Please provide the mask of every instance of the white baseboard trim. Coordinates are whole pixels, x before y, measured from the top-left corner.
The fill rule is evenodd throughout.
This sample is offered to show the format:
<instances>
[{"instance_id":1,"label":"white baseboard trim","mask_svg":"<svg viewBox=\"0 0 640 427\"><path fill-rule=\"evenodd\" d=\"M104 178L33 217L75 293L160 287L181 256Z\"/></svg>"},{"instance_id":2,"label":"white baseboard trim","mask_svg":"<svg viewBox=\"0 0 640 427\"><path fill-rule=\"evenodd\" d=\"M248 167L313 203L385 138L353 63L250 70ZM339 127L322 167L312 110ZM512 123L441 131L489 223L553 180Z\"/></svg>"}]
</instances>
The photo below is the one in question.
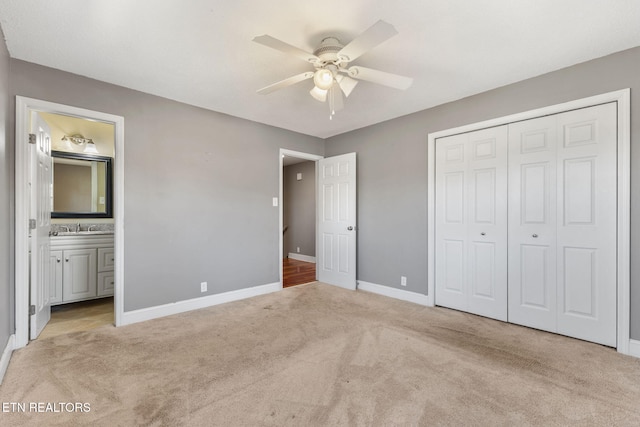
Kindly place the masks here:
<instances>
[{"instance_id":1,"label":"white baseboard trim","mask_svg":"<svg viewBox=\"0 0 640 427\"><path fill-rule=\"evenodd\" d=\"M640 358L640 341L631 339L629 341L629 355L639 358Z\"/></svg>"},{"instance_id":2,"label":"white baseboard trim","mask_svg":"<svg viewBox=\"0 0 640 427\"><path fill-rule=\"evenodd\" d=\"M288 253L288 258L306 262L316 263L316 257L301 254L295 253Z\"/></svg>"},{"instance_id":3,"label":"white baseboard trim","mask_svg":"<svg viewBox=\"0 0 640 427\"><path fill-rule=\"evenodd\" d=\"M357 283L357 289L374 293L389 297L422 305L428 305L428 300L427 295L420 294L415 292L403 290L399 289L358 280Z\"/></svg>"},{"instance_id":4,"label":"white baseboard trim","mask_svg":"<svg viewBox=\"0 0 640 427\"><path fill-rule=\"evenodd\" d=\"M279 281L274 283L212 295L142 309L124 312L123 317L122 325L126 325L154 319L171 315L221 304L279 291L283 288Z\"/></svg>"},{"instance_id":5,"label":"white baseboard trim","mask_svg":"<svg viewBox=\"0 0 640 427\"><path fill-rule=\"evenodd\" d=\"M8 368L9 364L14 348L15 339L15 335L10 335L8 339L0 360L0 385L2 382L5 374Z\"/></svg>"}]
</instances>

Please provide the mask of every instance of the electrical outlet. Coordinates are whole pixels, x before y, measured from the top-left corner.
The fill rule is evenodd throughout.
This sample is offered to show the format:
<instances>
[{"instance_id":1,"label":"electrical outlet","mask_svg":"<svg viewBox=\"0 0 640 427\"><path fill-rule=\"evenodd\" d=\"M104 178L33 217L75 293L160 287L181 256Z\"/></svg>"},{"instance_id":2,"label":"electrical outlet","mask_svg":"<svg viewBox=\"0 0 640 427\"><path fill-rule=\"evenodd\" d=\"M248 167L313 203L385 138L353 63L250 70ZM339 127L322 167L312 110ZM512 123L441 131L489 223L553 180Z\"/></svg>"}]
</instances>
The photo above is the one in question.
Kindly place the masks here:
<instances>
[{"instance_id":1,"label":"electrical outlet","mask_svg":"<svg viewBox=\"0 0 640 427\"><path fill-rule=\"evenodd\" d=\"M207 282L201 282L200 287L201 285L201 292L207 292L208 286Z\"/></svg>"},{"instance_id":2,"label":"electrical outlet","mask_svg":"<svg viewBox=\"0 0 640 427\"><path fill-rule=\"evenodd\" d=\"M300 247L297 247L296 251L297 249L297 253L300 253Z\"/></svg>"},{"instance_id":3,"label":"electrical outlet","mask_svg":"<svg viewBox=\"0 0 640 427\"><path fill-rule=\"evenodd\" d=\"M401 276L401 286L407 286L407 278L405 276Z\"/></svg>"}]
</instances>

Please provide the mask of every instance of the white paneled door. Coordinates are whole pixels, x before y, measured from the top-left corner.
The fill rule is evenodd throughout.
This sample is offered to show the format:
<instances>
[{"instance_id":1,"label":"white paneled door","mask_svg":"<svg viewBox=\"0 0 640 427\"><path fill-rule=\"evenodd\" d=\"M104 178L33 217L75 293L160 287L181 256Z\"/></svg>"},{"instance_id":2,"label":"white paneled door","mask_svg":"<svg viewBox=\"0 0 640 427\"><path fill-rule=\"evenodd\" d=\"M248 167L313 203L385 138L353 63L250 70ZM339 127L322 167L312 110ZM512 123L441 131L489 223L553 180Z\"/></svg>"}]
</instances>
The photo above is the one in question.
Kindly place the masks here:
<instances>
[{"instance_id":1,"label":"white paneled door","mask_svg":"<svg viewBox=\"0 0 640 427\"><path fill-rule=\"evenodd\" d=\"M510 206L509 229L509 321L610 346L616 346L617 230L616 104L610 103L510 125L509 132Z\"/></svg>"},{"instance_id":2,"label":"white paneled door","mask_svg":"<svg viewBox=\"0 0 640 427\"><path fill-rule=\"evenodd\" d=\"M509 321L550 331L555 330L557 301L556 290L556 218L557 188L556 130L557 116L550 116L516 123L509 126L509 300Z\"/></svg>"},{"instance_id":3,"label":"white paneled door","mask_svg":"<svg viewBox=\"0 0 640 427\"><path fill-rule=\"evenodd\" d=\"M435 304L611 346L617 346L617 104L613 102L437 139L435 147Z\"/></svg>"},{"instance_id":4,"label":"white paneled door","mask_svg":"<svg viewBox=\"0 0 640 427\"><path fill-rule=\"evenodd\" d=\"M37 112L32 112L31 117L31 133L36 136L35 144L31 145L30 178L31 205L30 254L30 303L32 307L30 322L30 338L35 340L50 319L51 312L50 299L50 282L51 278L50 267L50 223L52 204L52 173L51 144L49 127Z\"/></svg>"},{"instance_id":5,"label":"white paneled door","mask_svg":"<svg viewBox=\"0 0 640 427\"><path fill-rule=\"evenodd\" d=\"M318 235L317 268L318 280L330 284L353 290L356 290L356 153L350 153L342 155L319 160L318 185L319 198L318 209Z\"/></svg>"},{"instance_id":6,"label":"white paneled door","mask_svg":"<svg viewBox=\"0 0 640 427\"><path fill-rule=\"evenodd\" d=\"M436 304L501 320L507 320L507 203L505 195L507 191L507 126L501 126L439 139L436 145L437 164L436 169Z\"/></svg>"}]
</instances>

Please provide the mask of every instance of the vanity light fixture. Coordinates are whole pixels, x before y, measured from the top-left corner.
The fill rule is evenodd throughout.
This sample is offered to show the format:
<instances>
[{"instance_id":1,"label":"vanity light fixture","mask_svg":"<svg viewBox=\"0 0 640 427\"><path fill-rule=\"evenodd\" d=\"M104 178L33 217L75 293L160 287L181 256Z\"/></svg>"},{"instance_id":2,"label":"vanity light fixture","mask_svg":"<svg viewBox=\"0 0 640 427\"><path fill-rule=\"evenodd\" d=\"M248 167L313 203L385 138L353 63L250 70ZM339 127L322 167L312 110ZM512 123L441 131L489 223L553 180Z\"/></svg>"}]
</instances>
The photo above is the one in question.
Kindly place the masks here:
<instances>
[{"instance_id":1,"label":"vanity light fixture","mask_svg":"<svg viewBox=\"0 0 640 427\"><path fill-rule=\"evenodd\" d=\"M88 141L85 148L83 151L84 153L93 154L99 154L98 149L97 151L96 145L93 141L89 140L89 143Z\"/></svg>"},{"instance_id":2,"label":"vanity light fixture","mask_svg":"<svg viewBox=\"0 0 640 427\"><path fill-rule=\"evenodd\" d=\"M84 145L85 147L83 151L84 153L95 154L99 154L95 144L92 139L86 138L80 134L75 134L70 136L66 135L62 138L62 141L69 141L77 145L82 146Z\"/></svg>"}]
</instances>

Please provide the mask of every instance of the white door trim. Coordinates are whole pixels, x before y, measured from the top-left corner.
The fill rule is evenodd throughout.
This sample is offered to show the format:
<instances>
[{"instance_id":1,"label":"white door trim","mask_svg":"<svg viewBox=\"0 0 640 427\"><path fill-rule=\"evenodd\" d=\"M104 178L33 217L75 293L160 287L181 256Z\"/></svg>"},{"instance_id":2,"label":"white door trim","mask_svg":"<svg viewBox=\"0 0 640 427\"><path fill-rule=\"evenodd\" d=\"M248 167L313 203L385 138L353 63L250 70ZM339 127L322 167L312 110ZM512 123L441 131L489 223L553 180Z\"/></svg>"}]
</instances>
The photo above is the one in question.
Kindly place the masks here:
<instances>
[{"instance_id":1,"label":"white door trim","mask_svg":"<svg viewBox=\"0 0 640 427\"><path fill-rule=\"evenodd\" d=\"M630 88L616 91L542 108L432 133L428 134L428 187L427 191L428 241L428 282L427 297L428 305L433 306L435 302L435 180L435 141L439 138L481 129L592 106L610 102L617 102L618 110L617 120L618 138L618 157L617 161L618 185L617 209L618 213L617 242L618 247L617 270L618 279L617 284L617 351L624 354L629 354L630 348Z\"/></svg>"},{"instance_id":2,"label":"white door trim","mask_svg":"<svg viewBox=\"0 0 640 427\"><path fill-rule=\"evenodd\" d=\"M114 176L115 268L115 287L114 291L115 321L116 326L121 326L124 312L124 157L124 117L21 96L16 96L15 153L15 319L15 348L25 347L29 340L29 242L28 238L29 208L28 174L29 168L28 134L29 112L36 111L61 114L113 124L115 128L115 171Z\"/></svg>"},{"instance_id":3,"label":"white door trim","mask_svg":"<svg viewBox=\"0 0 640 427\"><path fill-rule=\"evenodd\" d=\"M279 201L278 205L279 215L279 227L278 231L279 237L279 249L278 254L279 276L280 286L282 289L283 283L283 265L282 261L283 247L283 168L283 157L288 156L313 161L317 163L317 161L324 158L324 156L290 150L281 148L279 151ZM315 220L316 228L315 232L316 236L316 258L317 260L318 248L318 236L317 219ZM316 195L315 199L317 207L318 202L317 187L316 185ZM316 175L315 179L317 184L318 175L318 171L316 167ZM318 209L313 209L315 213ZM317 270L316 272L316 280L317 278Z\"/></svg>"}]
</instances>

